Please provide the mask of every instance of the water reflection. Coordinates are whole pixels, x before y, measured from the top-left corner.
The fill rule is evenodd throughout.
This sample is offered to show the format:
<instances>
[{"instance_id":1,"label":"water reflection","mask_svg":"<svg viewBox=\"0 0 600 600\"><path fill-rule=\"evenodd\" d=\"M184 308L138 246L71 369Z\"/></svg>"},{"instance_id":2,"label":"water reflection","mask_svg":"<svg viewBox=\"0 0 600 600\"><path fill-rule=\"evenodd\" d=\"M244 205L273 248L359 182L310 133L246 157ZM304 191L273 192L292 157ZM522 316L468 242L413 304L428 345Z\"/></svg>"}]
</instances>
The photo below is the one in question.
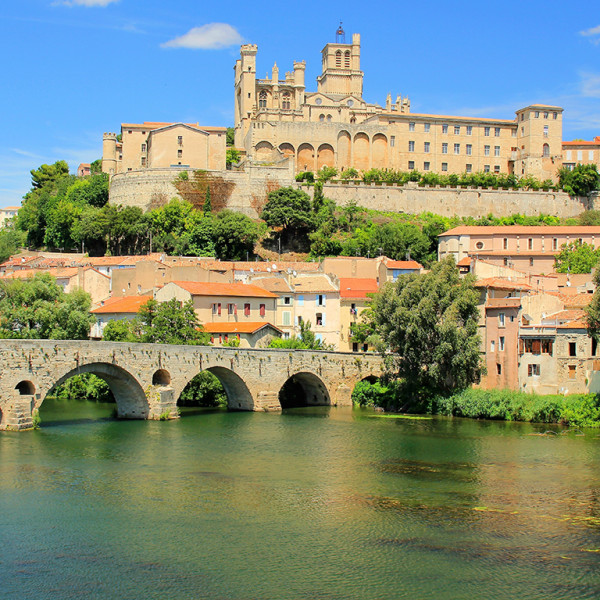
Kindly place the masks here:
<instances>
[{"instance_id":1,"label":"water reflection","mask_svg":"<svg viewBox=\"0 0 600 600\"><path fill-rule=\"evenodd\" d=\"M29 433L0 434L0 514L5 514L3 556L3 599L90 598L166 599L172 598L296 600L300 598L363 599L600 598L600 441L597 433L538 436L547 426L445 419L409 420L373 418L371 413L328 407L289 409L282 414L232 413L216 409L184 409L186 418L168 423L111 420L111 406L44 402L42 430Z\"/></svg>"}]
</instances>

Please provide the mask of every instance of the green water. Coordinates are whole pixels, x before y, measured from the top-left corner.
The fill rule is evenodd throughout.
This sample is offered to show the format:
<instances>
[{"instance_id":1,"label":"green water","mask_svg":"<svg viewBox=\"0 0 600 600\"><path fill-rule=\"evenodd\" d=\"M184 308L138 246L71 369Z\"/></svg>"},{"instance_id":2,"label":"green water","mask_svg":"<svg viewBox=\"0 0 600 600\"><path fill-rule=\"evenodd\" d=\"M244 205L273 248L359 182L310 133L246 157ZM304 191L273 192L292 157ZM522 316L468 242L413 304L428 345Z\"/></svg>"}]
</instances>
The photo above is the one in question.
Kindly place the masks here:
<instances>
[{"instance_id":1,"label":"green water","mask_svg":"<svg viewBox=\"0 0 600 600\"><path fill-rule=\"evenodd\" d=\"M548 429L544 426L441 419L414 420L375 418L371 413L340 409L295 409L280 414L207 412L197 411L173 422L116 421L109 418L112 407L81 402L45 403L42 409L43 427L28 433L0 432L0 599L270 600L427 599L600 599L600 431L542 436L530 434Z\"/></svg>"}]
</instances>

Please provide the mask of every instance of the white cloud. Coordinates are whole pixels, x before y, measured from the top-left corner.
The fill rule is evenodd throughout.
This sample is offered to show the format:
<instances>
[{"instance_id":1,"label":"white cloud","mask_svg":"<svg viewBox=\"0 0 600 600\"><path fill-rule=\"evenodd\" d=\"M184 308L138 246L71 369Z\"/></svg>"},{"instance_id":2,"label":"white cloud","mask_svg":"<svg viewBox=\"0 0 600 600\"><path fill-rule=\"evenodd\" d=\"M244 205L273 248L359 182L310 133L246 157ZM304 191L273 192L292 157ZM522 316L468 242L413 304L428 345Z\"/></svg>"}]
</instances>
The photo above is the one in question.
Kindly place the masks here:
<instances>
[{"instance_id":1,"label":"white cloud","mask_svg":"<svg viewBox=\"0 0 600 600\"><path fill-rule=\"evenodd\" d=\"M600 74L594 73L590 73L582 72L581 75L581 95L585 97L600 98Z\"/></svg>"},{"instance_id":2,"label":"white cloud","mask_svg":"<svg viewBox=\"0 0 600 600\"><path fill-rule=\"evenodd\" d=\"M118 0L65 0L61 3L64 5L71 6L76 6L97 7L95 6L104 7L114 2L118 2Z\"/></svg>"},{"instance_id":3,"label":"white cloud","mask_svg":"<svg viewBox=\"0 0 600 600\"><path fill-rule=\"evenodd\" d=\"M600 35L600 25L598 25L598 26L587 29L580 32L579 31L580 35L587 37L590 36Z\"/></svg>"},{"instance_id":4,"label":"white cloud","mask_svg":"<svg viewBox=\"0 0 600 600\"><path fill-rule=\"evenodd\" d=\"M193 28L185 34L162 44L161 47L166 48L216 49L224 48L235 45L241 44L242 38L238 31L230 25L225 23L212 23L202 26Z\"/></svg>"}]
</instances>

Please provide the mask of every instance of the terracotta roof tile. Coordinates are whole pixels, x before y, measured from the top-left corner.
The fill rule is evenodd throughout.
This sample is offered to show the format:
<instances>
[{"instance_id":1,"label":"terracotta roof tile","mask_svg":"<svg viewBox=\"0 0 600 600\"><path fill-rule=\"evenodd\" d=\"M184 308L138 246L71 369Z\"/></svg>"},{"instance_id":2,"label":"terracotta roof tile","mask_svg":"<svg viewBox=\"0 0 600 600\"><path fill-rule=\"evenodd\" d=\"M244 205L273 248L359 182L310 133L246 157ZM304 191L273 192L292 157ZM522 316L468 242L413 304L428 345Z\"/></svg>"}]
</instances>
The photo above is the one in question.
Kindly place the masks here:
<instances>
[{"instance_id":1,"label":"terracotta roof tile","mask_svg":"<svg viewBox=\"0 0 600 600\"><path fill-rule=\"evenodd\" d=\"M407 261L396 260L388 259L385 263L386 267L390 269L399 269L416 270L420 270L424 267L419 263L413 260Z\"/></svg>"},{"instance_id":2,"label":"terracotta roof tile","mask_svg":"<svg viewBox=\"0 0 600 600\"><path fill-rule=\"evenodd\" d=\"M311 292L317 293L322 292L337 292L338 289L325 274L319 275L300 276L290 279L296 293Z\"/></svg>"},{"instance_id":3,"label":"terracotta roof tile","mask_svg":"<svg viewBox=\"0 0 600 600\"><path fill-rule=\"evenodd\" d=\"M481 288L485 287L490 288L510 290L533 290L532 286L524 283L520 283L501 278L492 277L479 280L475 283L475 287Z\"/></svg>"},{"instance_id":4,"label":"terracotta roof tile","mask_svg":"<svg viewBox=\"0 0 600 600\"><path fill-rule=\"evenodd\" d=\"M207 333L247 333L251 334L256 332L265 327L270 327L280 332L282 331L277 327L270 323L260 322L225 322L223 323L214 322L210 323L205 323L201 325Z\"/></svg>"},{"instance_id":5,"label":"terracotta roof tile","mask_svg":"<svg viewBox=\"0 0 600 600\"><path fill-rule=\"evenodd\" d=\"M152 296L136 296L114 297L105 300L102 305L90 311L93 314L119 313L136 314L139 312L140 307L151 299L152 299Z\"/></svg>"},{"instance_id":6,"label":"terracotta roof tile","mask_svg":"<svg viewBox=\"0 0 600 600\"><path fill-rule=\"evenodd\" d=\"M377 279L355 278L340 278L340 298L366 298L368 294L376 293L378 290Z\"/></svg>"}]
</instances>

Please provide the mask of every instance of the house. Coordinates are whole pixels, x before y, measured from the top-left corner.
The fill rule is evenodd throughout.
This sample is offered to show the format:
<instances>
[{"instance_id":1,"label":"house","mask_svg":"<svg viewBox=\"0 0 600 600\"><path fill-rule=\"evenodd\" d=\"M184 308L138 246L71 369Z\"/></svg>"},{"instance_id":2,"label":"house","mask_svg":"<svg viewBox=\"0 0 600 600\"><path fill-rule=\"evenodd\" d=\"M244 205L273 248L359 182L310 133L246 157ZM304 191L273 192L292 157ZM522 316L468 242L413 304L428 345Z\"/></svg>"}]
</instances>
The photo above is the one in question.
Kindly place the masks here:
<instances>
[{"instance_id":1,"label":"house","mask_svg":"<svg viewBox=\"0 0 600 600\"><path fill-rule=\"evenodd\" d=\"M338 346L339 351L351 351L355 352L368 350L368 344L360 344L353 340L352 331L352 326L361 322L361 315L368 307L371 296L378 291L377 279L371 279L339 278L339 284L340 306L340 340Z\"/></svg>"},{"instance_id":2,"label":"house","mask_svg":"<svg viewBox=\"0 0 600 600\"><path fill-rule=\"evenodd\" d=\"M276 337L281 337L282 331L277 327L270 323L252 322L213 322L203 324L204 330L211 335L211 343L217 346L229 343L235 340L239 343L239 347L245 348L268 347L271 340Z\"/></svg>"},{"instance_id":3,"label":"house","mask_svg":"<svg viewBox=\"0 0 600 600\"><path fill-rule=\"evenodd\" d=\"M131 319L136 317L141 306L142 306L152 299L152 295L140 296L113 297L102 301L97 307L90 311L96 318L96 323L92 325L90 335L91 339L101 339L103 336L104 329L109 321Z\"/></svg>"}]
</instances>

